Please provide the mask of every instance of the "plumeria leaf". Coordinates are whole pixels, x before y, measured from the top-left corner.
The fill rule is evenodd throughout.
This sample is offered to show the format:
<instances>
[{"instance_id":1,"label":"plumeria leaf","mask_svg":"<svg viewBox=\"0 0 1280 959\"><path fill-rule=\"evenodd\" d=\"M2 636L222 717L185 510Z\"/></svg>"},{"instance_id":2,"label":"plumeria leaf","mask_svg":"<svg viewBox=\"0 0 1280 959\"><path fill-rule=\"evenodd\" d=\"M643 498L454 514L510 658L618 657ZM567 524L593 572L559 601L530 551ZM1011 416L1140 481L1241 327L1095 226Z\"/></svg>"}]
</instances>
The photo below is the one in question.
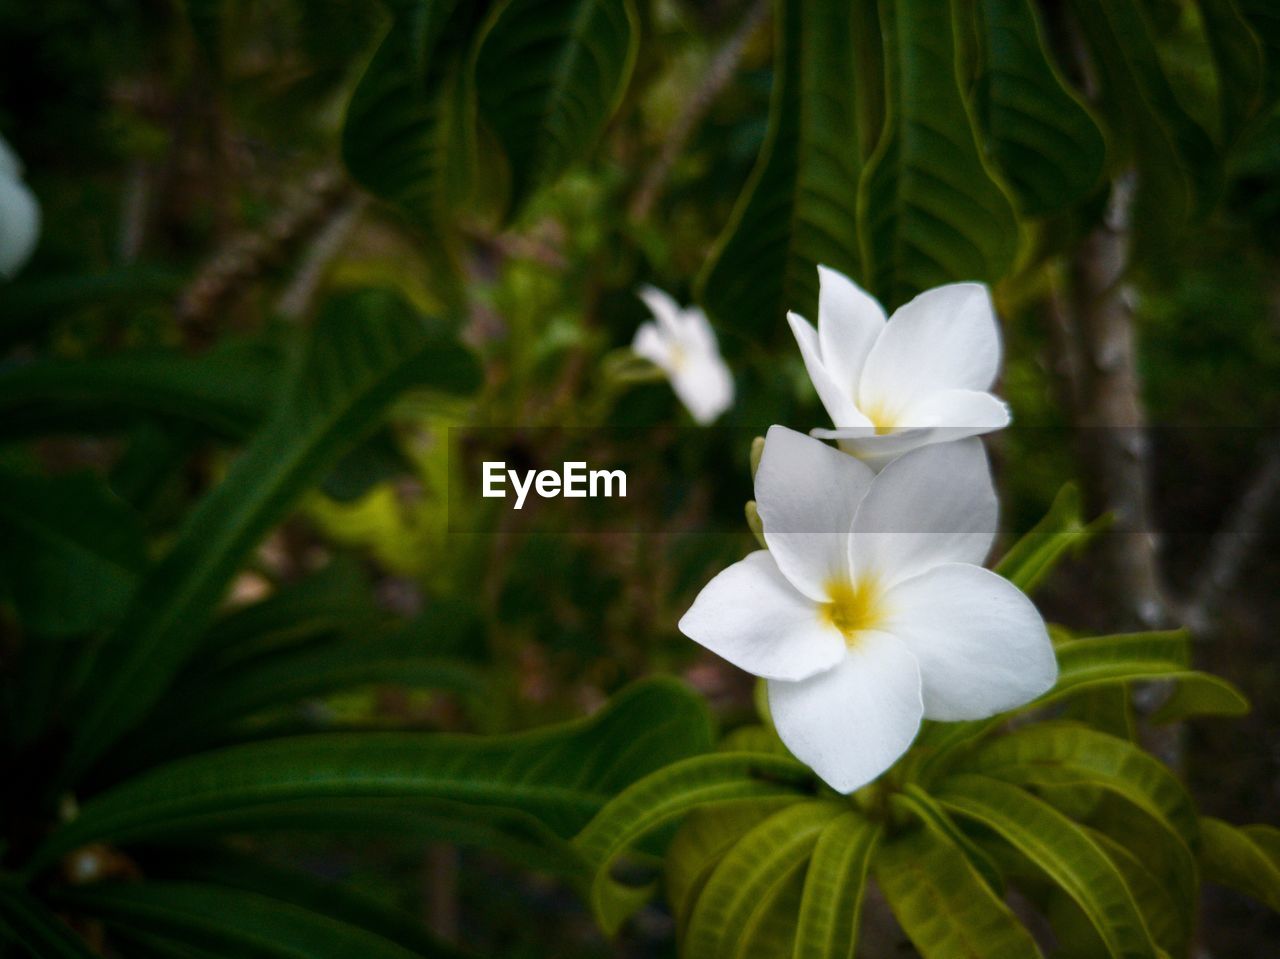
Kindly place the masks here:
<instances>
[{"instance_id":1,"label":"plumeria leaf","mask_svg":"<svg viewBox=\"0 0 1280 959\"><path fill-rule=\"evenodd\" d=\"M225 846L166 847L158 852L148 849L144 855L144 867L149 878L205 883L270 897L370 932L422 956L451 957L463 955L430 934L419 917L395 908L344 883L332 881L302 870L271 864L226 847Z\"/></svg>"},{"instance_id":2,"label":"plumeria leaf","mask_svg":"<svg viewBox=\"0 0 1280 959\"><path fill-rule=\"evenodd\" d=\"M993 959L1035 959L1042 955L1034 940L1003 900L995 895L959 847L937 830L919 828L901 832L881 843L873 864L874 875L902 929L925 959L949 959L962 955Z\"/></svg>"},{"instance_id":3,"label":"plumeria leaf","mask_svg":"<svg viewBox=\"0 0 1280 959\"><path fill-rule=\"evenodd\" d=\"M694 907L682 946L682 955L688 959L729 959L740 954L752 955L755 941L752 926L765 920L773 900L807 863L823 830L831 821L847 812L846 804L831 800L810 800L791 805L769 817L741 838L716 865Z\"/></svg>"},{"instance_id":4,"label":"plumeria leaf","mask_svg":"<svg viewBox=\"0 0 1280 959\"><path fill-rule=\"evenodd\" d=\"M1184 110L1165 74L1143 5L1136 0L1073 0L1073 5L1097 72L1102 93L1096 102L1122 162L1137 164L1139 187L1134 203L1135 259L1154 263L1197 211L1206 209L1221 186L1221 164L1207 135Z\"/></svg>"},{"instance_id":5,"label":"plumeria leaf","mask_svg":"<svg viewBox=\"0 0 1280 959\"><path fill-rule=\"evenodd\" d=\"M761 335L780 328L786 311L791 308L809 316L817 316L818 265L824 264L852 276L859 276L856 206L857 186L865 153L862 145L879 135L864 107L879 90L879 63L870 43L878 32L872 4L858 2L821 4L776 0L774 83L766 139L749 181L699 280L700 301L722 325Z\"/></svg>"},{"instance_id":6,"label":"plumeria leaf","mask_svg":"<svg viewBox=\"0 0 1280 959\"><path fill-rule=\"evenodd\" d=\"M1213 817L1203 817L1200 822L1202 840L1199 849L1199 857L1205 879L1247 894L1280 913L1280 829L1266 825L1234 826Z\"/></svg>"},{"instance_id":7,"label":"plumeria leaf","mask_svg":"<svg viewBox=\"0 0 1280 959\"><path fill-rule=\"evenodd\" d=\"M409 387L424 386L455 392L470 390L479 381L475 359L455 342L448 326L428 321L395 295L367 290L332 301L317 323L278 408L222 482L200 502L167 555L144 580L118 627L109 637L93 669L94 682L81 706L80 732L68 761L70 776L85 772L106 748L145 714L197 644L240 563L272 526L284 517L304 490L319 481L341 454L376 426L392 400Z\"/></svg>"},{"instance_id":8,"label":"plumeria leaf","mask_svg":"<svg viewBox=\"0 0 1280 959\"><path fill-rule=\"evenodd\" d=\"M1264 51L1265 83L1265 92L1264 103L1271 105L1280 94L1280 9L1270 0L1237 0L1237 7L1261 43Z\"/></svg>"},{"instance_id":9,"label":"plumeria leaf","mask_svg":"<svg viewBox=\"0 0 1280 959\"><path fill-rule=\"evenodd\" d=\"M566 839L584 827L613 795L649 772L711 748L709 720L703 700L673 680L653 680L630 687L595 717L524 733L493 737L419 733L320 734L250 743L193 756L139 775L86 802L78 817L53 834L34 860L37 870L73 849L92 841L135 842L175 836L305 828L340 828L363 808L375 827L381 819L390 832L399 829L394 803L416 803L425 815L449 803L463 821L490 811L523 815Z\"/></svg>"},{"instance_id":10,"label":"plumeria leaf","mask_svg":"<svg viewBox=\"0 0 1280 959\"><path fill-rule=\"evenodd\" d=\"M688 759L659 770L635 783L611 800L573 841L595 870L591 899L599 923L606 932L613 933L629 915L653 890L626 890L610 876L612 868L623 853L644 835L702 805L769 799L795 801L812 782L812 773L793 759L772 754L721 752Z\"/></svg>"},{"instance_id":11,"label":"plumeria leaf","mask_svg":"<svg viewBox=\"0 0 1280 959\"><path fill-rule=\"evenodd\" d=\"M969 775L950 778L937 798L944 806L993 830L1041 869L1081 907L1105 943L1109 955L1116 957L1155 957L1159 954L1121 872L1081 827L1044 802L1017 787L982 776Z\"/></svg>"},{"instance_id":12,"label":"plumeria leaf","mask_svg":"<svg viewBox=\"0 0 1280 959\"><path fill-rule=\"evenodd\" d=\"M7 439L65 431L115 430L146 418L197 426L233 440L247 436L262 418L274 395L282 360L279 350L264 341L226 343L202 356L194 357L154 350L75 360L45 359L11 368L0 375L0 431Z\"/></svg>"},{"instance_id":13,"label":"plumeria leaf","mask_svg":"<svg viewBox=\"0 0 1280 959\"><path fill-rule=\"evenodd\" d=\"M898 0L880 5L886 64L887 117L883 134L862 175L859 192L863 284L890 310L922 291L957 280L998 281L1011 267L1019 244L1019 228L1009 197L985 164L959 84L956 65L956 33L950 6L927 0Z\"/></svg>"},{"instance_id":14,"label":"plumeria leaf","mask_svg":"<svg viewBox=\"0 0 1280 959\"><path fill-rule=\"evenodd\" d=\"M517 211L536 189L549 184L592 150L624 95L635 61L639 38L638 20L631 0L505 0L494 8L479 37L473 76L480 110L504 147L512 172L512 208Z\"/></svg>"},{"instance_id":15,"label":"plumeria leaf","mask_svg":"<svg viewBox=\"0 0 1280 959\"><path fill-rule=\"evenodd\" d=\"M1029 595L1033 593L1067 554L1081 549L1105 526L1105 520L1086 525L1083 516L1082 500L1078 486L1069 482L1059 491L1046 515L1008 550L994 568L995 572L1008 579Z\"/></svg>"},{"instance_id":16,"label":"plumeria leaf","mask_svg":"<svg viewBox=\"0 0 1280 959\"><path fill-rule=\"evenodd\" d=\"M1035 5L1029 0L983 0L974 7L981 32L984 68L979 78L977 103L980 122L989 141L992 158L1016 196L1022 213L1039 217L1064 210L1098 186L1106 157L1106 142L1093 117L1063 79L1049 51Z\"/></svg>"},{"instance_id":17,"label":"plumeria leaf","mask_svg":"<svg viewBox=\"0 0 1280 959\"><path fill-rule=\"evenodd\" d=\"M883 829L857 812L850 811L830 821L820 834L805 875L803 892L795 935L794 959L854 959L863 899L873 854Z\"/></svg>"},{"instance_id":18,"label":"plumeria leaf","mask_svg":"<svg viewBox=\"0 0 1280 959\"><path fill-rule=\"evenodd\" d=\"M1174 893L1172 886L1153 871L1149 863L1140 859L1130 850L1103 832L1090 828L1088 835L1109 857L1123 876L1141 911L1155 943L1170 956L1186 955L1191 932L1191 923L1194 911Z\"/></svg>"},{"instance_id":19,"label":"plumeria leaf","mask_svg":"<svg viewBox=\"0 0 1280 959\"><path fill-rule=\"evenodd\" d=\"M1004 879L997 865L985 851L962 831L929 793L915 784L908 784L902 792L894 795L893 803L918 820L927 828L941 835L961 850L994 894L999 897L1003 897L1005 889Z\"/></svg>"},{"instance_id":20,"label":"plumeria leaf","mask_svg":"<svg viewBox=\"0 0 1280 959\"><path fill-rule=\"evenodd\" d=\"M0 560L0 592L10 594L23 624L35 633L62 635L100 629L119 619L127 606L145 562L145 546L139 517L92 473L47 477L0 470L0 531L7 548Z\"/></svg>"},{"instance_id":21,"label":"plumeria leaf","mask_svg":"<svg viewBox=\"0 0 1280 959\"><path fill-rule=\"evenodd\" d=\"M732 802L698 808L687 815L665 852L664 872L665 893L676 921L678 939L682 941L693 908L711 873L722 857L746 834L778 810L779 805L772 800L752 802Z\"/></svg>"},{"instance_id":22,"label":"plumeria leaf","mask_svg":"<svg viewBox=\"0 0 1280 959\"><path fill-rule=\"evenodd\" d=\"M1195 806L1178 779L1160 762L1130 742L1078 724L1047 722L1026 726L989 742L964 761L962 769L1024 786L1065 784L1086 782L1115 792L1166 826L1173 840L1194 845L1198 838Z\"/></svg>"},{"instance_id":23,"label":"plumeria leaf","mask_svg":"<svg viewBox=\"0 0 1280 959\"><path fill-rule=\"evenodd\" d=\"M93 959L96 954L55 914L42 903L7 879L0 879L0 945L9 942L24 948L29 955L43 959ZM0 950L9 955L8 950Z\"/></svg>"},{"instance_id":24,"label":"plumeria leaf","mask_svg":"<svg viewBox=\"0 0 1280 959\"><path fill-rule=\"evenodd\" d=\"M374 933L267 895L210 884L172 881L123 882L99 883L65 892L60 898L79 912L102 920L110 927L141 930L217 954L244 956L253 959L283 959L304 955L321 959L357 956L373 959L404 959L434 955L405 948Z\"/></svg>"},{"instance_id":25,"label":"plumeria leaf","mask_svg":"<svg viewBox=\"0 0 1280 959\"><path fill-rule=\"evenodd\" d=\"M1243 17L1235 0L1198 0L1198 5L1217 72L1220 136L1227 145L1234 143L1256 114L1262 103L1264 70L1262 45Z\"/></svg>"}]
</instances>

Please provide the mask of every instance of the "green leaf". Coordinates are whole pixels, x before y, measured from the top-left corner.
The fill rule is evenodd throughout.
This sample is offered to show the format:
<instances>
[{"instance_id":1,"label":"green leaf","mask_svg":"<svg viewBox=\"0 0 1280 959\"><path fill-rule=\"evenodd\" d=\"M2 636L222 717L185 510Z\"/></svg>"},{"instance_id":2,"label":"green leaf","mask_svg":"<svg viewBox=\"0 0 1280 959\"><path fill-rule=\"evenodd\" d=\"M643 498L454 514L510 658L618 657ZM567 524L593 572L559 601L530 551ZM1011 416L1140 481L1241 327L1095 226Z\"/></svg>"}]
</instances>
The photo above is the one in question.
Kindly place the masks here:
<instances>
[{"instance_id":1,"label":"green leaf","mask_svg":"<svg viewBox=\"0 0 1280 959\"><path fill-rule=\"evenodd\" d=\"M1128 741L1077 724L1046 722L1026 726L992 740L963 762L962 769L1020 785L1090 784L1115 792L1160 822L1170 832L1170 841L1181 841L1194 845L1198 838L1195 805L1180 782L1162 763Z\"/></svg>"},{"instance_id":2,"label":"green leaf","mask_svg":"<svg viewBox=\"0 0 1280 959\"><path fill-rule=\"evenodd\" d=\"M764 919L773 899L793 875L805 866L825 826L848 811L846 804L829 800L814 800L797 803L777 812L742 837L717 864L701 893L691 915L681 953L687 959L732 959L737 955L753 955L752 925Z\"/></svg>"},{"instance_id":3,"label":"green leaf","mask_svg":"<svg viewBox=\"0 0 1280 959\"><path fill-rule=\"evenodd\" d=\"M512 208L517 211L535 190L551 183L592 150L621 101L633 69L639 42L638 20L631 0L506 0L494 9L480 35L474 69L474 80L479 107L504 148L512 170Z\"/></svg>"},{"instance_id":4,"label":"green leaf","mask_svg":"<svg viewBox=\"0 0 1280 959\"><path fill-rule=\"evenodd\" d=\"M146 418L196 425L235 440L246 436L258 423L274 397L281 364L280 350L263 341L229 342L198 358L157 350L75 360L44 359L7 369L0 377L0 435L10 439L56 432L78 432L119 429Z\"/></svg>"},{"instance_id":5,"label":"green leaf","mask_svg":"<svg viewBox=\"0 0 1280 959\"><path fill-rule=\"evenodd\" d=\"M325 915L264 895L205 883L148 881L127 883L100 883L63 892L59 898L77 911L103 920L108 925L153 932L199 949L251 959L345 959L356 955L370 959L403 959L433 955L404 948L380 936Z\"/></svg>"},{"instance_id":6,"label":"green leaf","mask_svg":"<svg viewBox=\"0 0 1280 959\"><path fill-rule=\"evenodd\" d=\"M460 85L475 14L474 5L453 0L389 0L393 20L353 94L342 130L342 157L353 178L380 198L396 206L417 224L434 232L428 248L447 260L451 257L449 235L452 205L460 181L455 165L463 154L457 147L464 141Z\"/></svg>"},{"instance_id":7,"label":"green leaf","mask_svg":"<svg viewBox=\"0 0 1280 959\"><path fill-rule=\"evenodd\" d=\"M700 806L781 797L797 798L797 794L812 788L813 777L807 768L793 759L770 754L720 753L696 756L659 770L636 782L608 803L575 839L575 844L595 870L590 903L602 928L612 935L652 889L628 890L610 876L612 868L627 849L645 835Z\"/></svg>"},{"instance_id":8,"label":"green leaf","mask_svg":"<svg viewBox=\"0 0 1280 959\"><path fill-rule=\"evenodd\" d=\"M1090 829L1088 834L1106 853L1122 874L1141 911L1155 943L1170 956L1185 956L1188 952L1194 908L1173 892L1171 884L1125 846L1101 831Z\"/></svg>"},{"instance_id":9,"label":"green leaf","mask_svg":"<svg viewBox=\"0 0 1280 959\"><path fill-rule=\"evenodd\" d=\"M780 803L789 804L792 800L779 799L774 801L732 802L695 809L686 817L666 850L664 858L664 879L666 896L676 922L677 939L683 941L691 913L714 868L727 852L747 833L777 811Z\"/></svg>"},{"instance_id":10,"label":"green leaf","mask_svg":"<svg viewBox=\"0 0 1280 959\"><path fill-rule=\"evenodd\" d=\"M165 837L341 825L365 800L379 817L378 800L421 803L428 814L433 802L463 804L475 815L487 808L519 812L537 820L559 836L569 837L587 824L611 796L654 769L710 749L712 736L704 702L688 688L673 680L651 680L627 689L596 717L524 733L496 737L415 733L321 734L244 744L187 758L140 775L86 802L77 818L53 833L35 858L31 870L43 868L71 850L92 841L135 842ZM396 817L386 816L387 829L398 829Z\"/></svg>"},{"instance_id":11,"label":"green leaf","mask_svg":"<svg viewBox=\"0 0 1280 959\"><path fill-rule=\"evenodd\" d=\"M302 493L321 479L336 459L376 426L391 401L410 386L426 386L458 392L474 388L479 377L473 357L455 342L446 326L429 323L393 294L369 291L332 300L320 318L276 411L223 480L192 512L173 547L141 585L130 607L95 663L92 687L82 705L78 735L67 763L70 777L85 772L115 740L145 714L197 644L242 560L274 525L284 518Z\"/></svg>"},{"instance_id":12,"label":"green leaf","mask_svg":"<svg viewBox=\"0 0 1280 959\"><path fill-rule=\"evenodd\" d=\"M887 120L881 140L863 173L859 189L860 233L865 283L887 307L896 307L923 290L957 280L996 282L1011 268L1019 243L1019 228L1010 200L984 162L959 84L956 60L956 32L950 5L933 0L888 0L880 6L886 55Z\"/></svg>"},{"instance_id":13,"label":"green leaf","mask_svg":"<svg viewBox=\"0 0 1280 959\"><path fill-rule=\"evenodd\" d=\"M39 901L7 879L0 879L0 945L7 941L19 944L35 959L92 959L96 955L62 920Z\"/></svg>"},{"instance_id":14,"label":"green leaf","mask_svg":"<svg viewBox=\"0 0 1280 959\"><path fill-rule=\"evenodd\" d=\"M1083 828L1020 788L981 776L965 775L950 778L937 798L943 805L993 830L1041 869L1083 909L1113 957L1157 957L1157 951L1123 875Z\"/></svg>"},{"instance_id":15,"label":"green leaf","mask_svg":"<svg viewBox=\"0 0 1280 959\"><path fill-rule=\"evenodd\" d=\"M951 959L962 956L984 959L1034 959L1041 954L1030 934L1003 901L996 897L958 846L938 831L922 828L900 832L881 843L873 863L873 874L901 927L925 959Z\"/></svg>"},{"instance_id":16,"label":"green leaf","mask_svg":"<svg viewBox=\"0 0 1280 959\"><path fill-rule=\"evenodd\" d=\"M143 861L148 877L212 884L270 897L370 932L413 952L425 956L459 956L459 952L433 937L418 918L348 886L295 869L268 863L226 848L203 846L176 850L167 847L159 861L149 855Z\"/></svg>"},{"instance_id":17,"label":"green leaf","mask_svg":"<svg viewBox=\"0 0 1280 959\"><path fill-rule=\"evenodd\" d=\"M795 938L794 959L854 959L863 899L871 861L883 828L851 810L829 822L820 834L806 873Z\"/></svg>"},{"instance_id":18,"label":"green leaf","mask_svg":"<svg viewBox=\"0 0 1280 959\"><path fill-rule=\"evenodd\" d=\"M1093 117L1063 79L1048 48L1039 16L1031 0L981 0L976 9L982 33L984 60L977 101L980 121L989 140L992 159L1017 198L1022 212L1033 217L1064 211L1096 188L1101 178L1106 157L1106 143Z\"/></svg>"},{"instance_id":19,"label":"green leaf","mask_svg":"<svg viewBox=\"0 0 1280 959\"><path fill-rule=\"evenodd\" d=\"M906 785L902 792L894 794L891 799L892 805L920 821L922 825L942 836L960 850L995 895L1002 898L1005 890L1004 878L994 860L973 840L962 831L929 793L912 782Z\"/></svg>"},{"instance_id":20,"label":"green leaf","mask_svg":"<svg viewBox=\"0 0 1280 959\"><path fill-rule=\"evenodd\" d=\"M1088 524L1084 522L1080 491L1076 484L1068 483L1062 487L1045 516L1010 548L993 569L1029 595L1033 593L1068 552L1078 552L1102 529L1102 521Z\"/></svg>"},{"instance_id":21,"label":"green leaf","mask_svg":"<svg viewBox=\"0 0 1280 959\"><path fill-rule=\"evenodd\" d=\"M0 535L4 547L0 554L0 594L5 584L25 627L36 633L58 635L81 633L103 628L120 618L128 604L145 561L145 547L138 516L94 475L82 474L46 477L0 471Z\"/></svg>"},{"instance_id":22,"label":"green leaf","mask_svg":"<svg viewBox=\"0 0 1280 959\"><path fill-rule=\"evenodd\" d=\"M776 0L774 77L768 129L763 148L748 182L699 279L699 299L719 324L759 336L782 329L788 308L816 318L818 279L816 268L820 263L856 277L860 273L856 211L857 185L864 157L860 141L859 97L867 97L878 67L869 48L877 34L873 5L861 2L816 4L790 0ZM875 137L878 129L862 136Z\"/></svg>"},{"instance_id":23,"label":"green leaf","mask_svg":"<svg viewBox=\"0 0 1280 959\"><path fill-rule=\"evenodd\" d=\"M1225 886L1250 896L1280 913L1280 829L1264 825L1237 827L1212 817L1201 817L1201 844L1198 852L1205 880Z\"/></svg>"},{"instance_id":24,"label":"green leaf","mask_svg":"<svg viewBox=\"0 0 1280 959\"><path fill-rule=\"evenodd\" d=\"M1101 88L1094 104L1106 120L1108 132L1123 162L1136 163L1139 189L1133 203L1134 260L1157 264L1194 214L1207 210L1221 187L1221 164L1207 135L1183 109L1163 69L1148 19L1137 0L1072 0Z\"/></svg>"},{"instance_id":25,"label":"green leaf","mask_svg":"<svg viewBox=\"0 0 1280 959\"><path fill-rule=\"evenodd\" d=\"M1264 52L1265 82L1264 104L1272 104L1280 93L1280 10L1272 0L1237 0L1238 8L1261 43Z\"/></svg>"},{"instance_id":26,"label":"green leaf","mask_svg":"<svg viewBox=\"0 0 1280 959\"><path fill-rule=\"evenodd\" d=\"M1262 46L1242 16L1235 0L1197 0L1204 28L1217 70L1220 130L1222 140L1229 145L1235 142L1258 112L1262 101L1264 70Z\"/></svg>"}]
</instances>

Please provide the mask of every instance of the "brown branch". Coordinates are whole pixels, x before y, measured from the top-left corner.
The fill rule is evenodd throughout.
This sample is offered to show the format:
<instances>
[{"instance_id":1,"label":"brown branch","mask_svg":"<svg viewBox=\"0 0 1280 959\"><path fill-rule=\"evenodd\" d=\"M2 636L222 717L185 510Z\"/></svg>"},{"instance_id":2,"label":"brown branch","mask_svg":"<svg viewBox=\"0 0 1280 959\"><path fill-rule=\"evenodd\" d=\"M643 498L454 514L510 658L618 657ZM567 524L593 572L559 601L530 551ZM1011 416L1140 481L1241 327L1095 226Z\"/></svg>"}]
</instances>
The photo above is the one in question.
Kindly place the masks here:
<instances>
[{"instance_id":1,"label":"brown branch","mask_svg":"<svg viewBox=\"0 0 1280 959\"><path fill-rule=\"evenodd\" d=\"M1261 539L1268 516L1280 498L1280 437L1274 437L1265 445L1262 463L1241 497L1211 541L1208 555L1196 580L1196 585L1191 599L1184 608L1186 623L1198 634L1210 633L1213 616L1236 583L1253 551Z\"/></svg>"},{"instance_id":2,"label":"brown branch","mask_svg":"<svg viewBox=\"0 0 1280 959\"><path fill-rule=\"evenodd\" d=\"M684 108L669 131L659 156L647 172L629 206L629 216L637 221L646 219L663 190L675 165L691 137L715 101L736 73L750 39L770 9L770 0L755 0L738 27L713 57L701 82L685 103Z\"/></svg>"}]
</instances>

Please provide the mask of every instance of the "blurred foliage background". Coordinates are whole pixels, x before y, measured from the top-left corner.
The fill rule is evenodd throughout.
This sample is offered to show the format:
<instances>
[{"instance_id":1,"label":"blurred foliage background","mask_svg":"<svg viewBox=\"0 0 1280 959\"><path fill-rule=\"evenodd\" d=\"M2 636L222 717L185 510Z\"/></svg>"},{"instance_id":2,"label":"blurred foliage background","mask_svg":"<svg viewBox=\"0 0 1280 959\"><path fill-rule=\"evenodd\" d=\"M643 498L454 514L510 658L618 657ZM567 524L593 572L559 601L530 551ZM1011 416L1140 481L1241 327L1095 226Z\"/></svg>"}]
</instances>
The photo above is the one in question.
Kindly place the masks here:
<instances>
[{"instance_id":1,"label":"blurred foliage background","mask_svg":"<svg viewBox=\"0 0 1280 959\"><path fill-rule=\"evenodd\" d=\"M0 652L7 673L4 866L18 869L71 804L163 761L229 742L261 742L286 733L383 729L504 734L584 716L636 678L675 672L707 696L725 728L752 715L750 683L678 635L674 624L708 577L751 547L741 509L751 490L744 431L826 424L781 315L787 305L813 316L814 261L848 269L892 306L936 280L921 258L865 257L878 248L792 200L769 206L812 134L807 104L812 85L857 83L860 116L877 101L806 13L757 1L507 4L502 16L530 23L485 43L499 5L333 0L49 0L0 2L0 129L22 158L45 217L39 248L19 278L0 287ZM975 225L1006 327L1005 395L1018 425L993 441L1009 531L1026 531L1067 480L1082 480L1094 513L1115 506L1081 438L1149 423L1145 512L1133 528L1158 532L1159 615L1135 614L1130 582L1094 551L1073 558L1038 598L1047 618L1097 630L1195 620L1195 665L1233 680L1255 704L1245 719L1203 723L1153 747L1171 752L1207 815L1266 822L1280 803L1280 664L1273 627L1280 615L1280 282L1280 114L1274 106L1276 22L1266 3L1132 2L1182 119L1205 135L1205 153L1169 157L1150 147L1119 89L1079 56L1090 4L1043 5L1043 35L1075 98L1061 108L1073 158L1066 181L1038 184L1012 138L971 161L1000 169L1015 188L987 199L1008 235ZM148 875L217 884L239 855L305 883L339 879L369 911L394 907L432 930L430 949L499 956L675 955L671 917L649 906L625 938L607 943L566 883L463 842L449 828L405 828L402 836L257 835L224 849L67 844L54 859L87 941L120 955L178 955L129 908L74 891L88 878ZM658 425L649 455L680 482L629 525L646 533L556 531L495 516L454 518L495 533L449 532L449 430L508 426L500 459L554 461L557 428ZM1137 169L1140 185L1125 227L1134 251L1123 293L1137 421L1101 420L1076 401L1062 335L1092 233ZM620 376L626 347L646 313L633 291L645 281L708 307L737 383L738 401L717 430L695 430L665 383ZM597 81L580 109L599 120L550 135L522 113L521 84L553 80L576 61L539 55L540 30L555 33L565 8L595 19ZM1217 890L1206 897L1199 940L1220 956L1270 956L1280 925L1250 900ZM1218 180L1181 217L1150 185L1164 168ZM956 66L968 108L1001 130L1000 96L974 61ZM859 169L874 206L889 168L864 115ZM1211 18L1243 12L1259 38L1222 54ZM787 234L779 257L752 242L809 215L824 229ZM183 653L168 640L186 622Z\"/></svg>"}]
</instances>

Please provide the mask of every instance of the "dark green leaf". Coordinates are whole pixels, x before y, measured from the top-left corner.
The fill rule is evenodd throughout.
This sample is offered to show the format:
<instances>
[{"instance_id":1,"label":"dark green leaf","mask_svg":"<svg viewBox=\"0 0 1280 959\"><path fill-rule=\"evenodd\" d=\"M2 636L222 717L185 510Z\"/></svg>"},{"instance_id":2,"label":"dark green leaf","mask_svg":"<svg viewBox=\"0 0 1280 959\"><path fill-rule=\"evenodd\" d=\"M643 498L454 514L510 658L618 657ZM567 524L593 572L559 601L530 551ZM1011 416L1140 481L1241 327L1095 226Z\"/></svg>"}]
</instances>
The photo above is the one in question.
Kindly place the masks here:
<instances>
[{"instance_id":1,"label":"dark green leaf","mask_svg":"<svg viewBox=\"0 0 1280 959\"><path fill-rule=\"evenodd\" d=\"M996 565L994 571L1008 579L1028 594L1034 592L1067 553L1081 550L1102 527L1102 522L1084 523L1080 491L1073 482L1062 487L1045 516L1010 548Z\"/></svg>"},{"instance_id":2,"label":"dark green leaf","mask_svg":"<svg viewBox=\"0 0 1280 959\"><path fill-rule=\"evenodd\" d=\"M7 879L0 879L0 945L7 941L19 943L33 959L93 959L95 954L87 946L63 921L40 902Z\"/></svg>"},{"instance_id":3,"label":"dark green leaf","mask_svg":"<svg viewBox=\"0 0 1280 959\"><path fill-rule=\"evenodd\" d=\"M475 362L442 324L430 324L395 295L369 291L331 301L318 323L278 409L221 483L199 503L170 552L141 585L130 608L100 655L69 764L71 775L84 772L108 746L146 713L195 647L239 565L267 531L287 514L300 494L322 478L336 458L375 427L389 404L406 388L423 385L457 392L474 387L478 378Z\"/></svg>"},{"instance_id":4,"label":"dark green leaf","mask_svg":"<svg viewBox=\"0 0 1280 959\"><path fill-rule=\"evenodd\" d=\"M1262 100L1264 72L1262 47L1243 17L1235 0L1198 0L1205 33L1212 51L1217 71L1221 136L1226 145L1234 143L1258 111Z\"/></svg>"},{"instance_id":5,"label":"dark green leaf","mask_svg":"<svg viewBox=\"0 0 1280 959\"><path fill-rule=\"evenodd\" d=\"M45 477L0 471L0 536L4 544L0 556L0 593L5 583L24 625L33 632L62 635L101 629L118 620L128 604L146 557L138 516L92 474Z\"/></svg>"},{"instance_id":6,"label":"dark green leaf","mask_svg":"<svg viewBox=\"0 0 1280 959\"><path fill-rule=\"evenodd\" d=\"M549 184L591 151L623 96L633 68L638 45L638 22L631 0L505 0L494 9L478 41L474 79L479 108L503 145L512 171L512 207L518 210L536 189Z\"/></svg>"},{"instance_id":7,"label":"dark green leaf","mask_svg":"<svg viewBox=\"0 0 1280 959\"><path fill-rule=\"evenodd\" d=\"M979 115L990 144L992 158L1017 197L1021 211L1035 217L1062 211L1095 189L1101 178L1106 157L1106 143L1095 121L1063 79L1048 49L1037 11L1031 0L982 0L976 7L982 33L984 71L979 80Z\"/></svg>"},{"instance_id":8,"label":"dark green leaf","mask_svg":"<svg viewBox=\"0 0 1280 959\"><path fill-rule=\"evenodd\" d=\"M996 282L1011 268L1019 243L1019 228L1008 196L984 162L957 77L955 28L950 5L931 0L886 0L880 7L886 54L887 121L881 140L864 171L859 189L860 233L865 284L889 307L896 307L923 290L957 280Z\"/></svg>"},{"instance_id":9,"label":"dark green leaf","mask_svg":"<svg viewBox=\"0 0 1280 959\"><path fill-rule=\"evenodd\" d=\"M654 679L629 688L594 718L519 734L495 737L414 733L324 734L240 745L178 761L132 779L85 803L78 817L50 836L32 868L44 867L71 850L91 841L133 842L182 835L302 828L309 807L312 823L338 827L362 801L420 802L430 814L432 802L521 812L566 838L585 826L611 796L654 769L710 749L710 723L702 700L680 683ZM395 817L385 817L388 830L398 828Z\"/></svg>"},{"instance_id":10,"label":"dark green leaf","mask_svg":"<svg viewBox=\"0 0 1280 959\"><path fill-rule=\"evenodd\" d=\"M719 323L755 335L781 329L788 308L816 318L818 284L817 265L826 265L855 277L860 275L856 215L857 186L864 155L860 146L859 99L877 68L869 49L876 37L873 5L861 2L822 4L777 0L774 80L768 132L754 171L700 278L700 300Z\"/></svg>"}]
</instances>

